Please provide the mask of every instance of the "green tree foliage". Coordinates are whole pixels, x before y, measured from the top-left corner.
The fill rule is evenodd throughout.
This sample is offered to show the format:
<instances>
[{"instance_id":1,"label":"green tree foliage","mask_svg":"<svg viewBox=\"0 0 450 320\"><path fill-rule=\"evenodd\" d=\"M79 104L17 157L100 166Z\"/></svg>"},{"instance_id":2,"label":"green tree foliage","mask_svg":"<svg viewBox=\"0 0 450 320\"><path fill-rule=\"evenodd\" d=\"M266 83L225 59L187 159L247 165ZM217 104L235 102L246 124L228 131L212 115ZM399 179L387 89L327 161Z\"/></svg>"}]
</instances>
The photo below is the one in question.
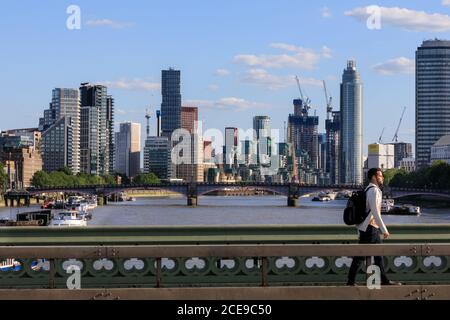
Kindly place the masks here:
<instances>
[{"instance_id":1,"label":"green tree foliage","mask_svg":"<svg viewBox=\"0 0 450 320\"><path fill-rule=\"evenodd\" d=\"M73 175L73 173L71 169L67 167L64 167L58 170L59 171L65 173L65 174L71 176L69 175Z\"/></svg>"},{"instance_id":2,"label":"green tree foliage","mask_svg":"<svg viewBox=\"0 0 450 320\"><path fill-rule=\"evenodd\" d=\"M384 184L389 185L391 180L398 174L402 172L407 172L403 169L389 169L383 172L384 180Z\"/></svg>"},{"instance_id":3,"label":"green tree foliage","mask_svg":"<svg viewBox=\"0 0 450 320\"><path fill-rule=\"evenodd\" d=\"M435 161L431 166L409 173L402 170L396 173L392 178L389 183L390 186L395 187L426 188L437 189L450 189L450 165L443 161Z\"/></svg>"},{"instance_id":4,"label":"green tree foliage","mask_svg":"<svg viewBox=\"0 0 450 320\"><path fill-rule=\"evenodd\" d=\"M153 173L149 173L147 174L140 174L135 177L134 177L132 182L135 184L155 184L160 183L160 181L158 177Z\"/></svg>"},{"instance_id":5,"label":"green tree foliage","mask_svg":"<svg viewBox=\"0 0 450 320\"><path fill-rule=\"evenodd\" d=\"M4 167L2 163L0 163L0 193L3 193L5 191L7 182L8 180L7 175L5 171Z\"/></svg>"},{"instance_id":6,"label":"green tree foliage","mask_svg":"<svg viewBox=\"0 0 450 320\"><path fill-rule=\"evenodd\" d=\"M36 187L63 186L75 186L92 185L96 185L115 184L115 178L112 176L102 176L92 175L80 173L74 176L70 170L62 169L63 170L56 171L49 173L43 171L39 171L34 174L32 180L32 185Z\"/></svg>"}]
</instances>

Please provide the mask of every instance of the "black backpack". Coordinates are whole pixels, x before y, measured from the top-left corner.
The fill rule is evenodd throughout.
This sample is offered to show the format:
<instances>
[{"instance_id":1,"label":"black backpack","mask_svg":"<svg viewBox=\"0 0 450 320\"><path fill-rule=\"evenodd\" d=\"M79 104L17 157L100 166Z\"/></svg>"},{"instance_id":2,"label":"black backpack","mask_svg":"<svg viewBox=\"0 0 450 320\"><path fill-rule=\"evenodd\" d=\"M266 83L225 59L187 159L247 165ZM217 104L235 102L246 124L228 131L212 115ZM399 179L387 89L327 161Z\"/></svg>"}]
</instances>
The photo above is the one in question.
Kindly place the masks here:
<instances>
[{"instance_id":1,"label":"black backpack","mask_svg":"<svg viewBox=\"0 0 450 320\"><path fill-rule=\"evenodd\" d=\"M366 212L366 192L370 189L374 187L372 185L365 190L360 190L352 193L350 197L344 210L343 219L346 225L357 225L363 222L367 217L370 211L370 210Z\"/></svg>"}]
</instances>

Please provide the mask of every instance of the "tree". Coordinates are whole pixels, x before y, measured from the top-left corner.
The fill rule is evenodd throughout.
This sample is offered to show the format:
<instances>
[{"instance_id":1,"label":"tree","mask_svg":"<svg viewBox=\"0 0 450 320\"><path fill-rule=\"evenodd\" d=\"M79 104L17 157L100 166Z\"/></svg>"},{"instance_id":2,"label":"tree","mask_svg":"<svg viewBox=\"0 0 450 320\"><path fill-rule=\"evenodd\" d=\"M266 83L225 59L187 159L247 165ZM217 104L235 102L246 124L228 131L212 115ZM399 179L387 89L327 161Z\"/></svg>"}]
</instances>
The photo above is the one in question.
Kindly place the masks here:
<instances>
[{"instance_id":1,"label":"tree","mask_svg":"<svg viewBox=\"0 0 450 320\"><path fill-rule=\"evenodd\" d=\"M8 182L8 178L3 165L4 164L0 163L0 193L2 193L6 190L6 186Z\"/></svg>"},{"instance_id":2,"label":"tree","mask_svg":"<svg viewBox=\"0 0 450 320\"><path fill-rule=\"evenodd\" d=\"M389 169L383 172L384 179L384 183L385 185L389 185L392 179L398 174L403 171L405 171L402 169Z\"/></svg>"},{"instance_id":3,"label":"tree","mask_svg":"<svg viewBox=\"0 0 450 320\"><path fill-rule=\"evenodd\" d=\"M34 187L42 187L49 186L51 185L51 181L49 176L48 173L47 173L43 171L38 171L36 172L35 172L32 178L31 183Z\"/></svg>"},{"instance_id":4,"label":"tree","mask_svg":"<svg viewBox=\"0 0 450 320\"><path fill-rule=\"evenodd\" d=\"M105 175L103 176L102 177L102 178L104 182L104 184L111 185L117 184L116 183L116 181L115 176L111 175Z\"/></svg>"},{"instance_id":5,"label":"tree","mask_svg":"<svg viewBox=\"0 0 450 320\"><path fill-rule=\"evenodd\" d=\"M136 184L156 184L160 183L160 181L158 177L153 173L149 173L145 174L140 174L133 178L133 183Z\"/></svg>"},{"instance_id":6,"label":"tree","mask_svg":"<svg viewBox=\"0 0 450 320\"><path fill-rule=\"evenodd\" d=\"M68 167L63 167L64 168L60 168L58 171L58 172L62 172L67 175L69 176L73 175L73 174L72 170Z\"/></svg>"}]
</instances>

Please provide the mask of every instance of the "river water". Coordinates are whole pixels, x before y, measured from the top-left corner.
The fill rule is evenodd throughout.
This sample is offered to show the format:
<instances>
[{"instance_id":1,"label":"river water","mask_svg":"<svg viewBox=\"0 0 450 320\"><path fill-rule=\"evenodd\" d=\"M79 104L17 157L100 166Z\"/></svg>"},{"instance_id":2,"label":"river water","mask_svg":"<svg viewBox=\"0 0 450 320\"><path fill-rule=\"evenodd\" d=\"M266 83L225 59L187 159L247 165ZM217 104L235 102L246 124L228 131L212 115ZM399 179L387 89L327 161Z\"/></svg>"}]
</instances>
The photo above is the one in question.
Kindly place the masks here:
<instances>
[{"instance_id":1,"label":"river water","mask_svg":"<svg viewBox=\"0 0 450 320\"><path fill-rule=\"evenodd\" d=\"M336 200L328 202L313 202L310 197L299 198L298 207L292 208L286 206L286 197L280 196L203 196L198 199L199 207L187 207L185 197L163 197L139 198L135 201L129 202L110 203L106 206L99 206L93 212L93 219L89 221L88 225L108 226L115 225L240 225L303 224L343 224L342 215L346 200ZM434 209L422 207L422 214L418 216L398 216L382 215L386 224L440 223L450 223L450 208L444 209ZM19 209L22 212L38 208L0 208L0 218L13 218Z\"/></svg>"}]
</instances>

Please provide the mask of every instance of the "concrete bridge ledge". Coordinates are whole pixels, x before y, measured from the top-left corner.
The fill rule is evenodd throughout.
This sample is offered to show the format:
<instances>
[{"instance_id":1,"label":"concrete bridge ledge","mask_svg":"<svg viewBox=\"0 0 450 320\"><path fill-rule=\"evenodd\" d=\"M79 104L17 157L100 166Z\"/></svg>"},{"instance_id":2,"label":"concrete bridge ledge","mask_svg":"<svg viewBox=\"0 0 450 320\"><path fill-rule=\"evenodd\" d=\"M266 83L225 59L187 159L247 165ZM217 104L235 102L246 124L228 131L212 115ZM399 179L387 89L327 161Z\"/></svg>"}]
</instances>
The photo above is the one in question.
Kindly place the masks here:
<instances>
[{"instance_id":1,"label":"concrete bridge ledge","mask_svg":"<svg viewBox=\"0 0 450 320\"><path fill-rule=\"evenodd\" d=\"M364 286L354 287L349 287L342 285L319 286L249 287L219 287L183 288L128 288L106 289L81 289L77 290L59 289L0 289L0 300L130 300L236 300L437 300L450 299L450 285L416 285L386 286L371 290Z\"/></svg>"}]
</instances>

